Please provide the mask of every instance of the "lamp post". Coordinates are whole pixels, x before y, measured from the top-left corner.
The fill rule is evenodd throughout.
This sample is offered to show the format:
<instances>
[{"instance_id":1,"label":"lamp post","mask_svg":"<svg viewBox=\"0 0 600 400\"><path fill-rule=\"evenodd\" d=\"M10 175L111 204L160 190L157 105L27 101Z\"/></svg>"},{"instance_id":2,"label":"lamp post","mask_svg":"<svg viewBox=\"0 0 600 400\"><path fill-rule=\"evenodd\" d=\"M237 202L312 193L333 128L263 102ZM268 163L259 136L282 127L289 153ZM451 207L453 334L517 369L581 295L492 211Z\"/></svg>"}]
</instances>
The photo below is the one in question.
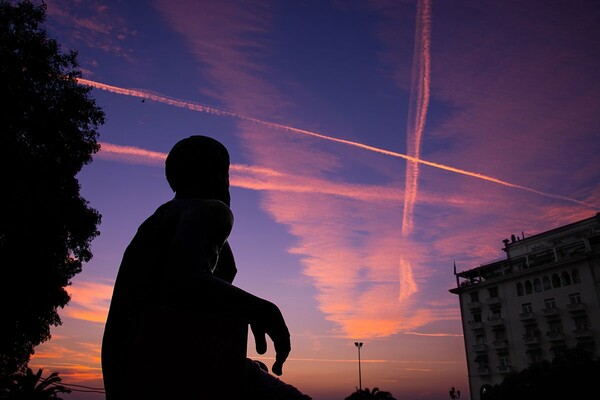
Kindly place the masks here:
<instances>
[{"instance_id":1,"label":"lamp post","mask_svg":"<svg viewBox=\"0 0 600 400\"><path fill-rule=\"evenodd\" d=\"M359 390L362 390L362 384L361 371L361 367L360 350L363 345L363 343L361 342L356 342L354 343L358 350L358 361L359 379Z\"/></svg>"}]
</instances>

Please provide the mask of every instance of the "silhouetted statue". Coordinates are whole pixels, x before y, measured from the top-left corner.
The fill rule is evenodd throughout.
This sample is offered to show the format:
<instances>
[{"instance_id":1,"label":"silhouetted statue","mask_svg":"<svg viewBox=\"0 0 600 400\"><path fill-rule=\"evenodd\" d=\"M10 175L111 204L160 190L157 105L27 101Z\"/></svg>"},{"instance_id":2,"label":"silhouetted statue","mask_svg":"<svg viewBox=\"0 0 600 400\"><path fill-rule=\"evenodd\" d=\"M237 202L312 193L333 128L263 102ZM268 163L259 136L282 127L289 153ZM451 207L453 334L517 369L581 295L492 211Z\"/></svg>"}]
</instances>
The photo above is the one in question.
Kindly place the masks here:
<instances>
[{"instance_id":1,"label":"silhouetted statue","mask_svg":"<svg viewBox=\"0 0 600 400\"><path fill-rule=\"evenodd\" d=\"M212 399L265 399L273 398L310 399L292 386L282 382L266 372L264 364L246 359L247 328L250 323L254 335L257 351L262 355L267 349L265 334L273 340L277 356L271 370L281 376L282 367L290 352L290 335L281 312L274 304L231 285L237 271L233 255L227 240L233 224L233 216L229 208L229 156L225 146L213 139L202 136L193 136L176 143L166 159L166 177L176 197L160 207L141 226L125 252L116 281L102 344L102 365L107 400L161 398L168 399L201 398Z\"/></svg>"}]
</instances>

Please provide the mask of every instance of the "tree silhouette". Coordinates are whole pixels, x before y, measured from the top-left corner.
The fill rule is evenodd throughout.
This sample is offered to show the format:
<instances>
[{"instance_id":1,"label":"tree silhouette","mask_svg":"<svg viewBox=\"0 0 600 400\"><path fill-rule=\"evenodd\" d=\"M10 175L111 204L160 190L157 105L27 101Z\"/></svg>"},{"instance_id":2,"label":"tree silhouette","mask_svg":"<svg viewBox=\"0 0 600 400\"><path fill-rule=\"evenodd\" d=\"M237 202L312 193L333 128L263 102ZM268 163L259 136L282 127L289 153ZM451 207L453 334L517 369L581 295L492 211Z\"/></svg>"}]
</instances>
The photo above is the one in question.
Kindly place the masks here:
<instances>
[{"instance_id":1,"label":"tree silhouette","mask_svg":"<svg viewBox=\"0 0 600 400\"><path fill-rule=\"evenodd\" d=\"M0 0L0 98L3 108L0 118L0 150L0 178L3 186L0 207L0 378L7 377L26 365L36 345L50 338L50 326L62 323L56 309L66 305L70 298L64 288L91 257L90 242L96 236L100 215L81 197L79 184L75 176L99 149L97 128L104 122L104 113L89 96L90 89L77 84L76 78L80 77L75 51L63 54L58 43L48 37L44 28L46 5L33 5L30 1L19 2Z\"/></svg>"},{"instance_id":2,"label":"tree silhouette","mask_svg":"<svg viewBox=\"0 0 600 400\"><path fill-rule=\"evenodd\" d=\"M517 400L540 399L548 400L579 399L586 399L597 398L594 394L597 390L594 385L595 380L600 376L600 359L594 358L584 351L577 349L571 349L558 356L551 362L545 361L531 366L521 371L507 376L500 385L495 385L486 396L486 400L501 400L506 399Z\"/></svg>"},{"instance_id":3,"label":"tree silhouette","mask_svg":"<svg viewBox=\"0 0 600 400\"><path fill-rule=\"evenodd\" d=\"M390 392L384 391L380 391L378 387L374 387L371 391L367 388L363 389L357 389L357 391L353 393L349 396L344 399L347 400L396 400Z\"/></svg>"},{"instance_id":4,"label":"tree silhouette","mask_svg":"<svg viewBox=\"0 0 600 400\"><path fill-rule=\"evenodd\" d=\"M43 369L39 369L35 374L30 368L26 368L24 372L14 374L7 384L9 385L4 385L3 392L0 392L0 398L8 400L28 400L61 399L57 394L64 393L69 393L72 391L59 383L62 381L57 372L53 372L46 378L42 378Z\"/></svg>"}]
</instances>

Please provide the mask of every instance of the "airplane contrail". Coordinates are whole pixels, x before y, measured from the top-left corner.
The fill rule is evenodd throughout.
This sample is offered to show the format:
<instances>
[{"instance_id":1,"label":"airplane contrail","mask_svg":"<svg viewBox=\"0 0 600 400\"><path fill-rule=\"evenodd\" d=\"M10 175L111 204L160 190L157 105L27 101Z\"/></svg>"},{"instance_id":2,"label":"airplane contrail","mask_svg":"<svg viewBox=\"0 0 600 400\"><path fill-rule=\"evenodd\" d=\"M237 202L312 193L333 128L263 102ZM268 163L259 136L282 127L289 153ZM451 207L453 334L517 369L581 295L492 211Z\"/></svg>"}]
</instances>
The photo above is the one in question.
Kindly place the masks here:
<instances>
[{"instance_id":1,"label":"airplane contrail","mask_svg":"<svg viewBox=\"0 0 600 400\"><path fill-rule=\"evenodd\" d=\"M431 5L430 0L419 0L417 8L417 20L415 30L415 36L412 78L410 94L409 110L407 122L407 153L414 158L420 158L422 140L429 103L430 91L430 57ZM406 170L405 191L402 225L402 233L405 237L413 231L413 213L418 191L419 163L414 161L408 161Z\"/></svg>"},{"instance_id":2,"label":"airplane contrail","mask_svg":"<svg viewBox=\"0 0 600 400\"><path fill-rule=\"evenodd\" d=\"M77 78L78 83L113 93L146 99L178 107L220 116L227 116L255 123L270 128L313 137L333 142L347 145L377 153L403 159L447 171L491 182L508 187L525 191L546 197L574 203L596 209L598 205L593 204L568 197L549 193L509 182L486 175L425 160L404 154L383 149L357 142L333 137L310 131L258 119L215 107L172 98L143 90L122 88L101 83L81 78Z\"/></svg>"}]
</instances>

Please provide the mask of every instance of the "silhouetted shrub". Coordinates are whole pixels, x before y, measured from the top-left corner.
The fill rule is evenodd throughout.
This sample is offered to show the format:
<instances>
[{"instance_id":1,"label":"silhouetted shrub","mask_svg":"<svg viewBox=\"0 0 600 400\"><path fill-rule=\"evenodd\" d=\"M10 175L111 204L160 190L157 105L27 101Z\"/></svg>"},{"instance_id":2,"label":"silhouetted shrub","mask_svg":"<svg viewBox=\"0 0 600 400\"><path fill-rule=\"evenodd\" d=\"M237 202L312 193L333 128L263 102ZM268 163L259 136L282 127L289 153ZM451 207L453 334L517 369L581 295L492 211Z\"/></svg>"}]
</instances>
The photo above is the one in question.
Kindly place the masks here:
<instances>
[{"instance_id":1,"label":"silhouetted shrub","mask_svg":"<svg viewBox=\"0 0 600 400\"><path fill-rule=\"evenodd\" d=\"M562 399L589 399L596 398L594 381L600 377L600 360L592 358L586 351L574 349L569 350L558 356L551 362L545 361L535 364L524 370L507 376L500 385L495 385L485 400L521 400L542 399L547 400Z\"/></svg>"},{"instance_id":2,"label":"silhouetted shrub","mask_svg":"<svg viewBox=\"0 0 600 400\"><path fill-rule=\"evenodd\" d=\"M363 389L357 389L357 391L353 393L349 396L344 399L347 400L396 400L390 392L384 391L380 391L378 387L374 387L371 391L367 388Z\"/></svg>"},{"instance_id":3,"label":"silhouetted shrub","mask_svg":"<svg viewBox=\"0 0 600 400\"><path fill-rule=\"evenodd\" d=\"M27 364L35 346L50 338L50 326L61 324L56 307L64 307L70 299L64 288L92 256L89 242L98 235L97 226L101 217L80 195L79 183L75 176L99 149L97 128L104 122L104 113L89 96L89 88L78 85L76 79L80 77L75 52L61 53L59 43L47 37L44 27L46 5L2 0L0 6L0 98L3 107L0 117L0 181L3 188L0 203L0 319L0 377L9 376Z\"/></svg>"}]
</instances>

